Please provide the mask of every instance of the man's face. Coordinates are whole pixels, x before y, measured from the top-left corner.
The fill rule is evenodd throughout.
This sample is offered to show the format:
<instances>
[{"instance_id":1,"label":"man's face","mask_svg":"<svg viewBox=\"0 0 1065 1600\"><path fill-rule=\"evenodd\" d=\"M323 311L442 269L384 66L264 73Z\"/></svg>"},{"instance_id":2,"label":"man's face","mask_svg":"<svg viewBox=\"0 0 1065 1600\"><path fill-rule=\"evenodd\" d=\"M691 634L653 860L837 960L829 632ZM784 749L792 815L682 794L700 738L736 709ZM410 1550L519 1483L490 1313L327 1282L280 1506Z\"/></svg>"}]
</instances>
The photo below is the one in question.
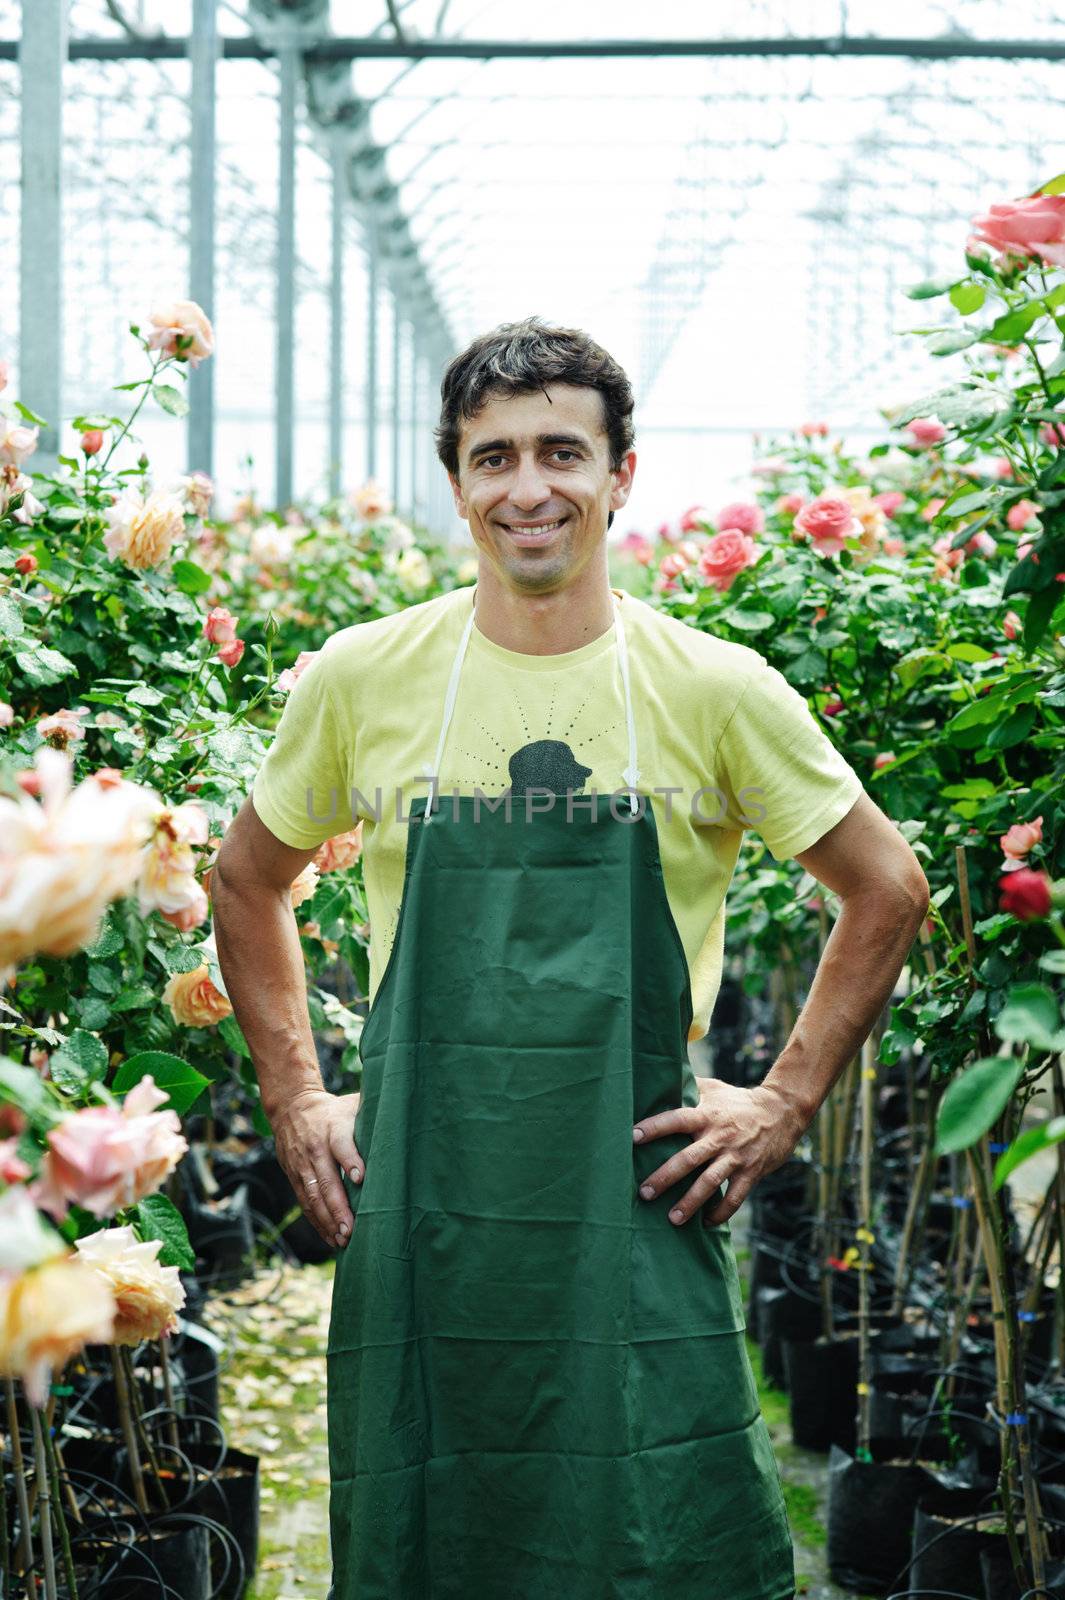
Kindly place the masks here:
<instances>
[{"instance_id":1,"label":"man's face","mask_svg":"<svg viewBox=\"0 0 1065 1600\"><path fill-rule=\"evenodd\" d=\"M627 453L619 469L610 469L608 439L603 423L603 398L597 390L581 385L549 384L547 390L489 399L472 421L463 421L458 442L459 478L449 475L459 516L466 520L482 557L506 586L524 593L547 593L568 586L601 551L609 512L626 504L636 461L635 450Z\"/></svg>"}]
</instances>

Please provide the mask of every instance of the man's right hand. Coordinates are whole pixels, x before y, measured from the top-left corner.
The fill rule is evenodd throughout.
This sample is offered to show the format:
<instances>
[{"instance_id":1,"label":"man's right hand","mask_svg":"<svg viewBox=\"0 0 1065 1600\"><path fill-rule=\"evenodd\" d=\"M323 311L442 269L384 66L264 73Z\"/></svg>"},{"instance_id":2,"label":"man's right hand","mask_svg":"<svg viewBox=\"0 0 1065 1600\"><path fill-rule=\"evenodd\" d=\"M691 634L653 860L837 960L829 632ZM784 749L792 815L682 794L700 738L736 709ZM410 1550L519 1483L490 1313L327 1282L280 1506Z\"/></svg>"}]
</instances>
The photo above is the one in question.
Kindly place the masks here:
<instances>
[{"instance_id":1,"label":"man's right hand","mask_svg":"<svg viewBox=\"0 0 1065 1600\"><path fill-rule=\"evenodd\" d=\"M361 1094L335 1095L323 1090L302 1090L271 1118L277 1157L290 1182L304 1213L327 1244L341 1248L349 1238L355 1221L338 1173L342 1167L356 1184L363 1180L364 1164L354 1140L354 1124Z\"/></svg>"}]
</instances>

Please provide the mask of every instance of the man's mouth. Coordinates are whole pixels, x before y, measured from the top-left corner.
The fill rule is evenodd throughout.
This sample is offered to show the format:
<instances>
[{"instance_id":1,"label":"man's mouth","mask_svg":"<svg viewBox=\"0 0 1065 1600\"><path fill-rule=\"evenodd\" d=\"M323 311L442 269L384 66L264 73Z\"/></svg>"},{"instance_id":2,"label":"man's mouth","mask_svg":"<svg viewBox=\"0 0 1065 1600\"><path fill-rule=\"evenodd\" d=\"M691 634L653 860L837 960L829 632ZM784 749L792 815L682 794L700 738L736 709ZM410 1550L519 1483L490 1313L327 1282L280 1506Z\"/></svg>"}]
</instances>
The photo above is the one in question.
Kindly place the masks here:
<instances>
[{"instance_id":1,"label":"man's mouth","mask_svg":"<svg viewBox=\"0 0 1065 1600\"><path fill-rule=\"evenodd\" d=\"M509 524L501 524L505 531L520 545L534 545L546 542L561 528L568 518L564 517L547 523L531 525Z\"/></svg>"}]
</instances>

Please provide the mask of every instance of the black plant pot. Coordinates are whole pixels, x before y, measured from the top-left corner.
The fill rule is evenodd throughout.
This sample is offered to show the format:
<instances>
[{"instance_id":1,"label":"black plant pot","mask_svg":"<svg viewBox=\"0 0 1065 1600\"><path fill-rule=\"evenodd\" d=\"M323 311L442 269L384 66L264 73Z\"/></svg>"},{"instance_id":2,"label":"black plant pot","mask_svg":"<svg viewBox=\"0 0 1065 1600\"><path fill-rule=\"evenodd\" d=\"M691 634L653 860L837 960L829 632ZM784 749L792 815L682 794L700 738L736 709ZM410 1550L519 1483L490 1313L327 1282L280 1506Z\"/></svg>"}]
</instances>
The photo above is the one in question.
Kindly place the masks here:
<instances>
[{"instance_id":1,"label":"black plant pot","mask_svg":"<svg viewBox=\"0 0 1065 1600\"><path fill-rule=\"evenodd\" d=\"M188 1452L190 1459L211 1469L211 1476L193 1496L185 1508L211 1518L228 1529L234 1537L241 1558L232 1562L223 1582L215 1573L216 1592L212 1600L239 1600L247 1584L255 1574L258 1558L260 1519L260 1457L228 1445L221 1460L217 1462L218 1450L203 1446L191 1446Z\"/></svg>"},{"instance_id":2,"label":"black plant pot","mask_svg":"<svg viewBox=\"0 0 1065 1600\"><path fill-rule=\"evenodd\" d=\"M287 1176L276 1157L270 1140L238 1158L230 1154L216 1156L215 1175L222 1196L247 1186L249 1206L276 1227L296 1203L296 1197ZM327 1243L303 1214L299 1214L281 1233L281 1237L298 1262L317 1265L338 1253L336 1247Z\"/></svg>"},{"instance_id":3,"label":"black plant pot","mask_svg":"<svg viewBox=\"0 0 1065 1600\"><path fill-rule=\"evenodd\" d=\"M1024 1590L1020 1589L1013 1575L1012 1565L1004 1537L1001 1544L980 1550L980 1565L983 1587L979 1593L983 1600L1018 1600ZM1044 1574L1048 1589L1065 1595L1065 1561L1051 1560L1046 1563Z\"/></svg>"},{"instance_id":4,"label":"black plant pot","mask_svg":"<svg viewBox=\"0 0 1065 1600\"><path fill-rule=\"evenodd\" d=\"M752 1244L748 1267L748 1295L747 1299L748 1335L761 1343L761 1310L760 1291L764 1288L777 1288L781 1286L781 1256L773 1240L759 1240Z\"/></svg>"},{"instance_id":5,"label":"black plant pot","mask_svg":"<svg viewBox=\"0 0 1065 1600\"><path fill-rule=\"evenodd\" d=\"M198 1323L182 1319L179 1334L173 1337L171 1353L171 1369L184 1392L187 1410L192 1414L217 1419L219 1412L218 1380L221 1362L225 1352L223 1341L210 1329Z\"/></svg>"},{"instance_id":6,"label":"black plant pot","mask_svg":"<svg viewBox=\"0 0 1065 1600\"><path fill-rule=\"evenodd\" d=\"M942 1482L958 1482L964 1478L964 1467L951 1468L949 1447L945 1439L929 1437L923 1441L917 1461L911 1462L913 1442L894 1439L873 1441L870 1447L871 1461L857 1460L835 1445L829 1452L827 1557L830 1576L838 1585L861 1592L885 1591L905 1569L910 1556L912 1528L918 1499Z\"/></svg>"},{"instance_id":7,"label":"black plant pot","mask_svg":"<svg viewBox=\"0 0 1065 1600\"><path fill-rule=\"evenodd\" d=\"M793 1440L795 1444L815 1451L827 1451L834 1443L849 1452L854 1448L856 1420L855 1415L858 1372L858 1337L843 1337L802 1342L786 1338L782 1345Z\"/></svg>"},{"instance_id":8,"label":"black plant pot","mask_svg":"<svg viewBox=\"0 0 1065 1600\"><path fill-rule=\"evenodd\" d=\"M996 1491L935 1487L920 1497L914 1516L909 1578L911 1591L951 1590L982 1600L984 1585L981 1561L981 1552L1006 1548L1006 1534L987 1531L983 1524L1001 1523L1002 1519L995 1509Z\"/></svg>"},{"instance_id":9,"label":"black plant pot","mask_svg":"<svg viewBox=\"0 0 1065 1600\"><path fill-rule=\"evenodd\" d=\"M786 1387L787 1377L784 1364L783 1345L785 1339L808 1343L817 1337L821 1322L821 1306L813 1295L807 1297L782 1286L778 1288L764 1288L758 1292L758 1316L763 1373L768 1382L782 1389Z\"/></svg>"},{"instance_id":10,"label":"black plant pot","mask_svg":"<svg viewBox=\"0 0 1065 1600\"><path fill-rule=\"evenodd\" d=\"M186 1195L184 1210L190 1241L199 1261L206 1263L210 1270L208 1275L238 1277L247 1272L254 1258L254 1233L246 1186L240 1185L232 1193L210 1202L202 1202Z\"/></svg>"},{"instance_id":11,"label":"black plant pot","mask_svg":"<svg viewBox=\"0 0 1065 1600\"><path fill-rule=\"evenodd\" d=\"M179 1524L170 1528L161 1522L131 1534L127 1544L114 1544L98 1553L96 1573L78 1586L80 1600L159 1600L162 1594L169 1600L211 1600L209 1537L207 1528L200 1524Z\"/></svg>"}]
</instances>

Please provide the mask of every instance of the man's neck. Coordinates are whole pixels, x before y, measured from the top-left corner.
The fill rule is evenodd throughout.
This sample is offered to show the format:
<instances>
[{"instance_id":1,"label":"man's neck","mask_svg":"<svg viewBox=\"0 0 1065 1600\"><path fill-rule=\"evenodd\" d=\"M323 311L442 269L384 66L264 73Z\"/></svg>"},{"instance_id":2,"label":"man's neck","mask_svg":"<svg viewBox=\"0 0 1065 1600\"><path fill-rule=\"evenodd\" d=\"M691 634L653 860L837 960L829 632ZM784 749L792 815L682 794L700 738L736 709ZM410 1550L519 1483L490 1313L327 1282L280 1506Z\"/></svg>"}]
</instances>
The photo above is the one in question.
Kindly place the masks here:
<instances>
[{"instance_id":1,"label":"man's neck","mask_svg":"<svg viewBox=\"0 0 1065 1600\"><path fill-rule=\"evenodd\" d=\"M475 601L475 626L482 634L505 649L529 655L555 654L577 650L607 632L614 623L613 601L607 568L585 571L572 583L551 593L529 595L505 586L492 572L484 572L483 565L477 581Z\"/></svg>"}]
</instances>

